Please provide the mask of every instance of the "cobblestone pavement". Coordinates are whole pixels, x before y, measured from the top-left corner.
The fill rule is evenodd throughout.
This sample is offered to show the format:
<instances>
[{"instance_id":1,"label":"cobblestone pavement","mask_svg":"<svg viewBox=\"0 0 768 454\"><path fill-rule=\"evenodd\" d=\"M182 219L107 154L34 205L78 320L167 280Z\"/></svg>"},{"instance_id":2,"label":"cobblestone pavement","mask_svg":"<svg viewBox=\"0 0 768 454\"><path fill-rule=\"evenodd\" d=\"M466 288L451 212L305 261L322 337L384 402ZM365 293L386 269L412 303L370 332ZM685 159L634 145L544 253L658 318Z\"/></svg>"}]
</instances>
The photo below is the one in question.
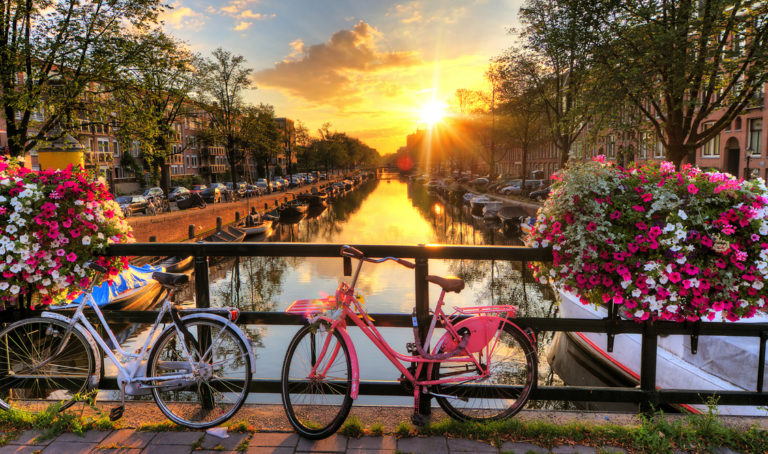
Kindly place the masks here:
<instances>
[{"instance_id":1,"label":"cobblestone pavement","mask_svg":"<svg viewBox=\"0 0 768 454\"><path fill-rule=\"evenodd\" d=\"M382 454L407 453L480 453L554 453L561 454L626 453L624 449L608 446L599 448L576 445L560 445L550 450L534 444L518 442L506 442L499 448L484 442L435 436L425 437L396 438L388 435L371 437L349 438L339 434L319 441L306 440L293 433L285 432L229 433L227 438L222 439L203 432L152 432L129 429L121 429L112 431L88 431L82 436L67 432L52 439L39 440L40 432L31 430L21 433L17 438L0 448L0 454L20 453L65 454L106 454L110 453L131 454L155 453L162 454L182 454L237 453L262 454L325 453ZM726 448L714 451L722 454L734 453Z\"/></svg>"}]
</instances>

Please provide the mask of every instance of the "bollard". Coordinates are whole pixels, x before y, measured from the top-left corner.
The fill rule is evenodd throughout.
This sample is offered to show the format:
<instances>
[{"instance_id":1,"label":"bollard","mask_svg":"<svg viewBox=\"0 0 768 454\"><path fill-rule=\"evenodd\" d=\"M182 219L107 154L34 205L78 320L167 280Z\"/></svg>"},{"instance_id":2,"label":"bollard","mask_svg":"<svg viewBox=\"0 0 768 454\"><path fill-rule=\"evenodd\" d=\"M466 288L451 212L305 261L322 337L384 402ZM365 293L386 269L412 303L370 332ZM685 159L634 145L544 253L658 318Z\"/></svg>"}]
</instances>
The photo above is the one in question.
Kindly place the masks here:
<instances>
[{"instance_id":1,"label":"bollard","mask_svg":"<svg viewBox=\"0 0 768 454\"><path fill-rule=\"evenodd\" d=\"M216 218L216 231L218 232L222 230L222 219L220 216Z\"/></svg>"},{"instance_id":2,"label":"bollard","mask_svg":"<svg viewBox=\"0 0 768 454\"><path fill-rule=\"evenodd\" d=\"M269 209L269 206L267 202L265 202L264 205L264 209L267 210Z\"/></svg>"},{"instance_id":3,"label":"bollard","mask_svg":"<svg viewBox=\"0 0 768 454\"><path fill-rule=\"evenodd\" d=\"M189 224L188 229L188 237L189 239L193 239L195 236L195 228L194 224Z\"/></svg>"},{"instance_id":4,"label":"bollard","mask_svg":"<svg viewBox=\"0 0 768 454\"><path fill-rule=\"evenodd\" d=\"M250 212L255 215L256 213L256 209L255 207L251 207L251 211Z\"/></svg>"},{"instance_id":5,"label":"bollard","mask_svg":"<svg viewBox=\"0 0 768 454\"><path fill-rule=\"evenodd\" d=\"M240 220L240 213L241 212L237 211L235 213L235 222L239 222Z\"/></svg>"},{"instance_id":6,"label":"bollard","mask_svg":"<svg viewBox=\"0 0 768 454\"><path fill-rule=\"evenodd\" d=\"M149 242L156 242L157 240L156 236L150 236L149 238Z\"/></svg>"}]
</instances>

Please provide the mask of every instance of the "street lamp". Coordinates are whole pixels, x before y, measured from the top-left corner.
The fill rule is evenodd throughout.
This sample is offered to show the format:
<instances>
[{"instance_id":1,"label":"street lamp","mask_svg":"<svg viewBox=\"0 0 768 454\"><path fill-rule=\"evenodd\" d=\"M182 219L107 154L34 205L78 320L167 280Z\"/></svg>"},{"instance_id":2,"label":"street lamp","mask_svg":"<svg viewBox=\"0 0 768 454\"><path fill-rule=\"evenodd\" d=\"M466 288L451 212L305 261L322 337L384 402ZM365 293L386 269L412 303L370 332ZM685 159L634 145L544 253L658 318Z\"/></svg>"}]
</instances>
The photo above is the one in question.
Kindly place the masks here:
<instances>
[{"instance_id":1,"label":"street lamp","mask_svg":"<svg viewBox=\"0 0 768 454\"><path fill-rule=\"evenodd\" d=\"M750 162L752 153L752 146L751 144L745 149L746 157L746 167L745 180L749 180L751 176Z\"/></svg>"}]
</instances>

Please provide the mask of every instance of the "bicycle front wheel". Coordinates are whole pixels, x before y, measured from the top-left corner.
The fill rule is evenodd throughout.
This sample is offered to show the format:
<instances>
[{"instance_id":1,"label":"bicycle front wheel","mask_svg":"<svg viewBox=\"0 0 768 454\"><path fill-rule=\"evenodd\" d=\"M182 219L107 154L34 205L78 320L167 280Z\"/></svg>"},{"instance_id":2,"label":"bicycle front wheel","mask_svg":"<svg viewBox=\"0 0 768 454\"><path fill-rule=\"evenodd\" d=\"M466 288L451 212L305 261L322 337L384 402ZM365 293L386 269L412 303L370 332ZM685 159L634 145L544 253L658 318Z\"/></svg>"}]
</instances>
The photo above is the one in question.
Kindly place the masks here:
<instances>
[{"instance_id":1,"label":"bicycle front wheel","mask_svg":"<svg viewBox=\"0 0 768 454\"><path fill-rule=\"evenodd\" d=\"M74 327L66 337L68 324L59 320L47 318L33 318L15 322L0 332L0 406L4 409L16 409L34 413L39 413L49 408L50 404L59 404L59 411L70 408L88 387L89 380L95 373L95 363L93 350L85 337Z\"/></svg>"},{"instance_id":2,"label":"bicycle front wheel","mask_svg":"<svg viewBox=\"0 0 768 454\"><path fill-rule=\"evenodd\" d=\"M235 414L246 400L252 373L250 356L246 345L233 328L220 321L206 318L190 318L182 322L192 338L188 340L186 347L175 326L163 332L153 347L148 359L147 376L152 378L152 393L159 408L170 420L180 425L197 429L212 427L225 422Z\"/></svg>"},{"instance_id":3,"label":"bicycle front wheel","mask_svg":"<svg viewBox=\"0 0 768 454\"><path fill-rule=\"evenodd\" d=\"M352 406L351 390L352 386L351 363L347 344L341 334L336 330L319 330L312 326L304 326L294 337L289 345L282 368L281 389L283 405L290 423L301 436L311 439L325 438L335 433L345 420Z\"/></svg>"},{"instance_id":4,"label":"bicycle front wheel","mask_svg":"<svg viewBox=\"0 0 768 454\"><path fill-rule=\"evenodd\" d=\"M483 374L472 362L453 362L449 360L433 365L432 380L452 380L452 382L433 386L438 403L449 416L461 420L489 421L511 417L523 408L537 379L537 354L527 336L515 328L505 323L488 345L480 352L473 354L484 370L487 366L488 374ZM444 345L443 340L437 345Z\"/></svg>"}]
</instances>

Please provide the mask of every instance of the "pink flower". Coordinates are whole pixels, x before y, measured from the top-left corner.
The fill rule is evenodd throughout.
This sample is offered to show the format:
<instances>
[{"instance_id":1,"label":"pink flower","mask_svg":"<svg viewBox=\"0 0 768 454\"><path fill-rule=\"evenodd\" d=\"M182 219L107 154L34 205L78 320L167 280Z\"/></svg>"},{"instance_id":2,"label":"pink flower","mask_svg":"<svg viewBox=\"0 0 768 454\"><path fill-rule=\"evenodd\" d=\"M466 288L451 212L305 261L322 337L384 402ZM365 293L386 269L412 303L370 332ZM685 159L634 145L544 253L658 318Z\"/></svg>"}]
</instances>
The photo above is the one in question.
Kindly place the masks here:
<instances>
[{"instance_id":1,"label":"pink flower","mask_svg":"<svg viewBox=\"0 0 768 454\"><path fill-rule=\"evenodd\" d=\"M645 202L650 202L653 198L652 194L650 193L646 193L642 195L641 194L641 199Z\"/></svg>"},{"instance_id":2,"label":"pink flower","mask_svg":"<svg viewBox=\"0 0 768 454\"><path fill-rule=\"evenodd\" d=\"M610 219L615 220L620 218L621 216L621 212L619 211L615 211L610 215Z\"/></svg>"},{"instance_id":3,"label":"pink flower","mask_svg":"<svg viewBox=\"0 0 768 454\"><path fill-rule=\"evenodd\" d=\"M638 205L634 205L632 208L636 211L640 212L644 212L645 210L646 209L642 206Z\"/></svg>"},{"instance_id":4,"label":"pink flower","mask_svg":"<svg viewBox=\"0 0 768 454\"><path fill-rule=\"evenodd\" d=\"M671 272L673 273L669 273L668 278L671 282L676 283L680 282L681 278L681 276L679 272Z\"/></svg>"},{"instance_id":5,"label":"pink flower","mask_svg":"<svg viewBox=\"0 0 768 454\"><path fill-rule=\"evenodd\" d=\"M74 252L70 252L72 253L67 254L66 258L68 262L73 262L77 260L77 256Z\"/></svg>"},{"instance_id":6,"label":"pink flower","mask_svg":"<svg viewBox=\"0 0 768 454\"><path fill-rule=\"evenodd\" d=\"M689 184L687 187L687 189L689 193L694 195L698 193L699 191L699 189L693 184Z\"/></svg>"},{"instance_id":7,"label":"pink flower","mask_svg":"<svg viewBox=\"0 0 768 454\"><path fill-rule=\"evenodd\" d=\"M593 222L591 222L587 225L586 229L589 231L593 231L596 230L597 225Z\"/></svg>"}]
</instances>

